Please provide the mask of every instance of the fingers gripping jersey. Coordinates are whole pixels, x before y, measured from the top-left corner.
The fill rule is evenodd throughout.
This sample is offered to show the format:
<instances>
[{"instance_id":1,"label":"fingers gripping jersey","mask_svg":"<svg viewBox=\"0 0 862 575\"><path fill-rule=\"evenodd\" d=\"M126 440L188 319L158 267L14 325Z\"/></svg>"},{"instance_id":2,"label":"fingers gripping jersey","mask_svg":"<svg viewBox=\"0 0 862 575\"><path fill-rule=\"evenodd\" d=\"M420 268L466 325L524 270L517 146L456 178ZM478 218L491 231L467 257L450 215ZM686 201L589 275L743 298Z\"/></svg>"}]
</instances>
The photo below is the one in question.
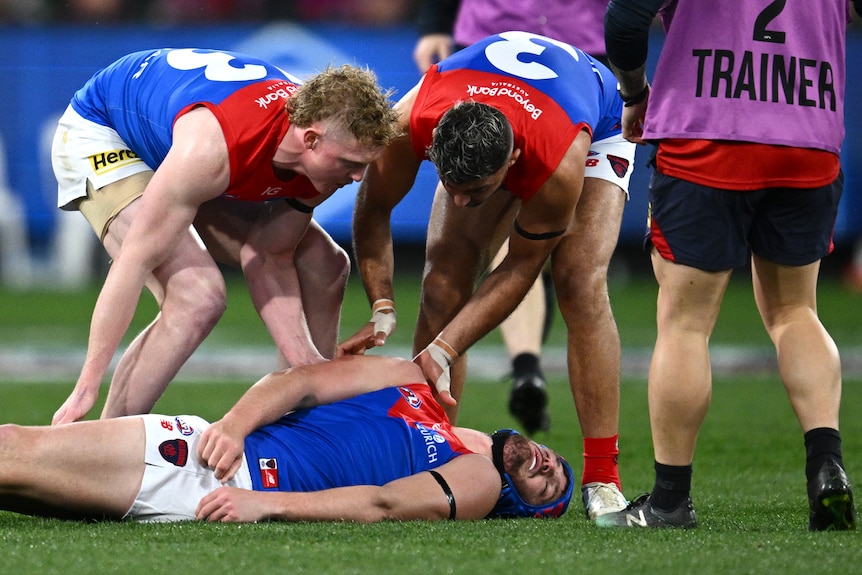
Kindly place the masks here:
<instances>
[{"instance_id":1,"label":"fingers gripping jersey","mask_svg":"<svg viewBox=\"0 0 862 575\"><path fill-rule=\"evenodd\" d=\"M162 163L172 144L174 124L179 117L197 106L204 106L214 114L222 129L228 148L230 167L230 184L224 196L236 199L264 201L279 197L311 197L318 194L305 176L298 176L286 183L274 175L272 162L276 149L290 126L289 118L284 109L284 99L297 91L298 82L279 69L260 60L236 53L197 49L162 49L132 53L118 60L96 74L73 97L71 106L84 118L115 130L134 153L154 170Z\"/></svg>"},{"instance_id":2,"label":"fingers gripping jersey","mask_svg":"<svg viewBox=\"0 0 862 575\"><path fill-rule=\"evenodd\" d=\"M455 457L470 452L454 434L445 412L433 398L430 387L424 383L384 389L343 401L290 413L274 423L261 428L246 437L245 450L254 489L307 492L353 485L379 485L443 465Z\"/></svg>"},{"instance_id":3,"label":"fingers gripping jersey","mask_svg":"<svg viewBox=\"0 0 862 575\"><path fill-rule=\"evenodd\" d=\"M506 32L486 38L456 53L428 70L424 77L411 113L410 126L413 147L418 157L425 158L433 136L432 132L445 112L459 101L474 101L491 105L505 114L514 131L515 147L522 150L521 158L510 168L504 185L511 193L525 201L530 199L556 169L574 139L582 129L588 130L594 142L620 134L621 101L616 90L617 82L610 70L578 49L562 42L527 32Z\"/></svg>"}]
</instances>

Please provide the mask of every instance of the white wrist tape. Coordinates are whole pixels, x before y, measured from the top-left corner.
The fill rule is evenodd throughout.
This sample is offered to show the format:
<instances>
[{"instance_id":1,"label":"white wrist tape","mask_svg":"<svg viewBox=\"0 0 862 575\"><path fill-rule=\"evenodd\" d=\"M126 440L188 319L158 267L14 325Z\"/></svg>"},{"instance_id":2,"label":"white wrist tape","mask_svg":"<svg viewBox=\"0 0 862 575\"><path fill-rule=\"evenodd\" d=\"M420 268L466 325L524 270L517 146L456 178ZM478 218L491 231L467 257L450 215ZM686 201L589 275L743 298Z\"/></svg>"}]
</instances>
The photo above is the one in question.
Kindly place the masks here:
<instances>
[{"instance_id":1,"label":"white wrist tape","mask_svg":"<svg viewBox=\"0 0 862 575\"><path fill-rule=\"evenodd\" d=\"M446 342L440 338L436 338L427 348L429 355L442 370L442 372L435 383L438 393L450 390L450 367L458 357L458 353Z\"/></svg>"},{"instance_id":2,"label":"white wrist tape","mask_svg":"<svg viewBox=\"0 0 862 575\"><path fill-rule=\"evenodd\" d=\"M393 301L389 299L378 299L372 305L372 314L371 321L374 326L374 334L382 332L388 337L393 332L396 325L397 315Z\"/></svg>"}]
</instances>

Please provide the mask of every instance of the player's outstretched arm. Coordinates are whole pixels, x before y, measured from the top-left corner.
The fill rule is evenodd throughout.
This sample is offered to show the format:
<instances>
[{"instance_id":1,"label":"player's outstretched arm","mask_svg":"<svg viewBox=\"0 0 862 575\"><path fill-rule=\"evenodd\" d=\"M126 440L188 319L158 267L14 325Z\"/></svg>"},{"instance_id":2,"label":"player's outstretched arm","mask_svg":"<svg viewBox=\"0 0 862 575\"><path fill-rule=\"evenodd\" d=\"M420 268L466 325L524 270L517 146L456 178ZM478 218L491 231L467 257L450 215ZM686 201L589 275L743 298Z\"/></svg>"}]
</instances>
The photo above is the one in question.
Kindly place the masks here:
<instances>
[{"instance_id":1,"label":"player's outstretched arm","mask_svg":"<svg viewBox=\"0 0 862 575\"><path fill-rule=\"evenodd\" d=\"M418 366L406 359L382 356L358 356L341 357L328 362L307 365L268 374L262 378L244 394L222 419L212 424L202 435L197 452L201 460L215 471L216 477L222 481L230 479L238 469L241 462L245 437L255 429L278 419L290 411L331 403L383 388L423 382L424 378Z\"/></svg>"},{"instance_id":2,"label":"player's outstretched arm","mask_svg":"<svg viewBox=\"0 0 862 575\"><path fill-rule=\"evenodd\" d=\"M492 510L500 495L500 477L489 458L476 454L466 454L458 457L435 470L445 483L451 496L431 473L423 472L391 482L383 486L354 486L307 493L259 492L223 487L202 498L197 510L197 518L201 520L224 522L249 522L265 520L304 521L338 521L373 522L392 520L483 519Z\"/></svg>"},{"instance_id":3,"label":"player's outstretched arm","mask_svg":"<svg viewBox=\"0 0 862 575\"><path fill-rule=\"evenodd\" d=\"M364 349L384 345L387 337L395 330L395 314L385 317L382 323L375 307L378 302L390 302L391 312L395 311L393 282L394 272L393 241L391 227L391 213L413 186L421 161L414 152L409 132L409 118L418 89L417 85L396 104L395 109L399 114L399 125L404 134L389 144L380 157L369 165L357 193L353 217L353 247L359 273L369 301L372 305L372 319L339 345L337 354L362 353Z\"/></svg>"}]
</instances>

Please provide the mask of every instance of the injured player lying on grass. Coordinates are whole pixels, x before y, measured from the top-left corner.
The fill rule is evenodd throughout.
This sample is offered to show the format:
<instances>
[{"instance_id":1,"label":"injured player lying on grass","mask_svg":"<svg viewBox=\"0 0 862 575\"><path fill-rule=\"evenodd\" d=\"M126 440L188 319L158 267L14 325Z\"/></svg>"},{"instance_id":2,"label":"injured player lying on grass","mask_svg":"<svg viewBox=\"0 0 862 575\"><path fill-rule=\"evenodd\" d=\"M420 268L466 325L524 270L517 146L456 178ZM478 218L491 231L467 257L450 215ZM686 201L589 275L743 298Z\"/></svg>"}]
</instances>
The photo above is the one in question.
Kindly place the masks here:
<instances>
[{"instance_id":1,"label":"injured player lying on grass","mask_svg":"<svg viewBox=\"0 0 862 575\"><path fill-rule=\"evenodd\" d=\"M555 452L509 429L491 434L452 425L425 382L421 369L410 360L377 356L348 356L334 360L266 375L250 388L222 419L211 424L196 416L143 415L40 427L0 425L0 508L18 513L74 519L128 519L142 521L178 521L194 519L227 522L337 520L368 522L387 520L481 519L488 517L559 517L568 508L574 485L571 466Z\"/></svg>"}]
</instances>

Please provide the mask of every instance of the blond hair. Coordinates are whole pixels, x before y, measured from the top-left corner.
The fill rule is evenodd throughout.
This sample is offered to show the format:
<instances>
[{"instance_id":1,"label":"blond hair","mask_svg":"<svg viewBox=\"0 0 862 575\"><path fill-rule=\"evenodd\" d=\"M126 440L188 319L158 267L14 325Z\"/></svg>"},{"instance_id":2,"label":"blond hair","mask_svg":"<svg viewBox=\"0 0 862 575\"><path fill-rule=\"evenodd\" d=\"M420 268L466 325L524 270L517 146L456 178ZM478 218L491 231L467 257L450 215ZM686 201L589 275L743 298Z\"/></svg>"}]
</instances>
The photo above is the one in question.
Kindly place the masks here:
<instances>
[{"instance_id":1,"label":"blond hair","mask_svg":"<svg viewBox=\"0 0 862 575\"><path fill-rule=\"evenodd\" d=\"M304 83L295 94L287 99L286 106L292 124L306 128L319 121L329 121L335 130L343 130L354 137L360 144L372 147L385 146L401 134L397 122L397 114L392 108L389 99L393 90L382 91L372 70L345 65L335 68L330 66Z\"/></svg>"}]
</instances>

